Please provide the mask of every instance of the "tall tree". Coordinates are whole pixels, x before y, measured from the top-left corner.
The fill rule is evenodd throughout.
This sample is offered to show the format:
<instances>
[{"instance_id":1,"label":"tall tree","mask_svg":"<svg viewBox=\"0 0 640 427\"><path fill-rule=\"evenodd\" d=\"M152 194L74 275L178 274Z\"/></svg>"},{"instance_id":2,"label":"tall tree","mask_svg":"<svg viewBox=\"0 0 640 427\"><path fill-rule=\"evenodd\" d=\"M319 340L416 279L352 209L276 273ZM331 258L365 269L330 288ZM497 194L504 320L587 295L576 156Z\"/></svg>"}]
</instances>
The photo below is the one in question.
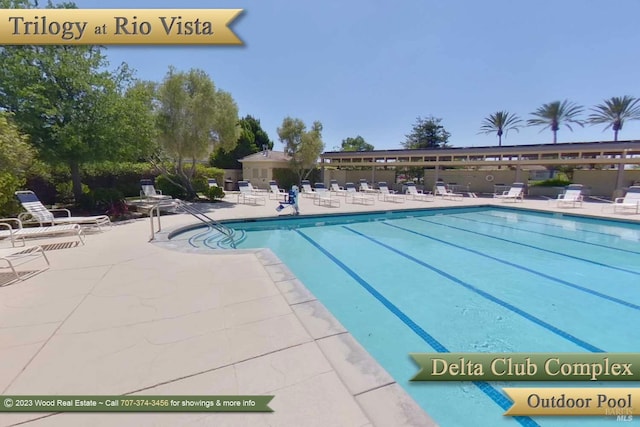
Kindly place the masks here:
<instances>
[{"instance_id":1,"label":"tall tree","mask_svg":"<svg viewBox=\"0 0 640 427\"><path fill-rule=\"evenodd\" d=\"M296 118L286 117L283 121L282 125L277 130L280 140L285 146L285 153L291 157L290 164L291 169L298 174L299 182L307 177L316 166L318 158L324 149L324 144L322 140L322 125L319 121L315 121L309 131L302 120Z\"/></svg>"},{"instance_id":2,"label":"tall tree","mask_svg":"<svg viewBox=\"0 0 640 427\"><path fill-rule=\"evenodd\" d=\"M592 108L593 113L588 118L589 123L594 124L607 124L604 130L611 128L614 132L614 141L618 141L618 134L626 120L640 120L640 99L625 95L622 97L615 97L605 100L603 104L599 104Z\"/></svg>"},{"instance_id":3,"label":"tall tree","mask_svg":"<svg viewBox=\"0 0 640 427\"><path fill-rule=\"evenodd\" d=\"M224 169L242 169L242 165L238 160L261 150L265 147L272 151L274 143L270 139L266 132L262 128L259 120L249 115L239 120L240 134L236 146L233 150L227 152L222 147L218 147L211 156L210 162L212 166Z\"/></svg>"},{"instance_id":4,"label":"tall tree","mask_svg":"<svg viewBox=\"0 0 640 427\"><path fill-rule=\"evenodd\" d=\"M214 83L204 71L193 69L188 72L178 72L171 66L157 92L158 107L159 155L151 161L167 178L180 187L190 196L196 195L192 183L196 164L198 160L206 159L215 148L219 147L228 152L235 147L240 131L238 124L238 108L230 94L216 89ZM167 162L171 162L171 170L165 166Z\"/></svg>"},{"instance_id":5,"label":"tall tree","mask_svg":"<svg viewBox=\"0 0 640 427\"><path fill-rule=\"evenodd\" d=\"M350 137L343 139L339 151L347 152L362 151L370 151L374 150L374 146L366 142L362 136L359 135L354 138Z\"/></svg>"},{"instance_id":6,"label":"tall tree","mask_svg":"<svg viewBox=\"0 0 640 427\"><path fill-rule=\"evenodd\" d=\"M125 65L112 72L108 70L108 63L99 46L82 46L49 45L45 46L0 46L0 109L11 112L21 132L28 134L41 159L51 164L66 164L70 169L76 201L82 192L80 166L86 163L104 160L125 160L142 156L150 148L153 123L148 102L140 99L141 93L132 89L135 82L131 71ZM35 3L24 1L12 1L8 6L35 7ZM76 7L70 3L63 3L59 7Z\"/></svg>"},{"instance_id":7,"label":"tall tree","mask_svg":"<svg viewBox=\"0 0 640 427\"><path fill-rule=\"evenodd\" d=\"M406 135L406 140L402 142L402 146L407 149L418 149L441 148L447 147L448 141L451 134L447 131L441 123L442 119L431 116L427 118L418 117L412 128L412 132Z\"/></svg>"},{"instance_id":8,"label":"tall tree","mask_svg":"<svg viewBox=\"0 0 640 427\"><path fill-rule=\"evenodd\" d=\"M504 111L498 111L483 119L479 133L489 134L494 133L498 136L500 147L502 143L502 136L506 136L509 130L516 130L518 133L521 126L522 120L517 115Z\"/></svg>"},{"instance_id":9,"label":"tall tree","mask_svg":"<svg viewBox=\"0 0 640 427\"><path fill-rule=\"evenodd\" d=\"M553 133L553 143L557 143L557 132L562 124L572 131L571 124L576 124L582 127L583 123L578 117L583 111L583 107L577 105L567 100L561 101L556 101L546 104L544 104L534 112L530 114L536 117L528 120L527 123L530 126L543 126L543 130L549 128Z\"/></svg>"}]
</instances>

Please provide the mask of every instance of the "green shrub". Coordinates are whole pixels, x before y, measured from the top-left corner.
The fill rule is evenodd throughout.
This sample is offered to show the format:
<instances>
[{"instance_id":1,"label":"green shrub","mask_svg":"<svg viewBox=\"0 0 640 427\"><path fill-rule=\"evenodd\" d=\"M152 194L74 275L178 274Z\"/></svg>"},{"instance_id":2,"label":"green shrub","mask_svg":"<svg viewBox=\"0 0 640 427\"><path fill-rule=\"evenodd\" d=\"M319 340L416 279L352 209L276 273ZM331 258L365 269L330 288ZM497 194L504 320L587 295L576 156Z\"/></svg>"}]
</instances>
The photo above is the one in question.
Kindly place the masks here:
<instances>
[{"instance_id":1,"label":"green shrub","mask_svg":"<svg viewBox=\"0 0 640 427\"><path fill-rule=\"evenodd\" d=\"M71 204L75 203L73 191L73 186L72 181L63 181L65 182L60 182L55 185L56 193L56 203L61 204ZM82 194L87 196L90 192L90 188L85 184L82 184ZM79 204L82 201L78 201Z\"/></svg>"},{"instance_id":2,"label":"green shrub","mask_svg":"<svg viewBox=\"0 0 640 427\"><path fill-rule=\"evenodd\" d=\"M209 178L215 178L219 183L223 183L224 171L220 169L197 164L195 174L192 180L192 185L195 192L200 193L208 194L209 188L207 180ZM183 188L170 181L172 180L180 184L181 180L177 176L171 175L168 177L164 175L161 175L156 178L155 188L162 191L163 194L167 194L179 199L188 199L188 196Z\"/></svg>"},{"instance_id":3,"label":"green shrub","mask_svg":"<svg viewBox=\"0 0 640 427\"><path fill-rule=\"evenodd\" d=\"M278 184L279 188L290 189L294 185L300 185L299 178L297 173L291 169L287 168L277 168L273 170L273 178ZM320 182L320 169L315 169L310 172L307 178L312 184L316 182Z\"/></svg>"},{"instance_id":4,"label":"green shrub","mask_svg":"<svg viewBox=\"0 0 640 427\"><path fill-rule=\"evenodd\" d=\"M27 136L20 133L19 129L13 122L11 115L0 108L0 217L8 216L19 211L14 194L16 190L22 189L28 170L33 163L35 155Z\"/></svg>"},{"instance_id":5,"label":"green shrub","mask_svg":"<svg viewBox=\"0 0 640 427\"><path fill-rule=\"evenodd\" d=\"M85 164L81 168L83 187L83 197L75 203L86 210L100 209L93 194L93 190L113 188L120 192L123 196L128 197L138 196L140 191L140 178L153 177L157 174L150 163L120 162L105 162ZM40 162L35 162L30 167L26 182L21 188L33 190L44 204L63 203L72 203L73 199L70 182L71 178L69 168L64 165L51 165Z\"/></svg>"},{"instance_id":6,"label":"green shrub","mask_svg":"<svg viewBox=\"0 0 640 427\"><path fill-rule=\"evenodd\" d=\"M131 197L138 196L140 191L140 179L145 178L153 178L158 174L150 163L116 162L99 162L85 165L82 170L83 176L83 182L89 185L91 189L106 188L114 188L121 192L124 197Z\"/></svg>"},{"instance_id":7,"label":"green shrub","mask_svg":"<svg viewBox=\"0 0 640 427\"><path fill-rule=\"evenodd\" d=\"M532 184L532 186L545 187L565 187L572 183L571 182L571 181L559 178L552 178L554 179L549 179Z\"/></svg>"},{"instance_id":8,"label":"green shrub","mask_svg":"<svg viewBox=\"0 0 640 427\"><path fill-rule=\"evenodd\" d=\"M15 216L20 210L19 204L14 194L14 192L22 187L25 181L23 178L19 178L10 173L2 171L4 172L0 172L0 217L10 217Z\"/></svg>"},{"instance_id":9,"label":"green shrub","mask_svg":"<svg viewBox=\"0 0 640 427\"><path fill-rule=\"evenodd\" d=\"M97 208L106 210L107 209L116 202L123 200L124 198L123 194L117 189L113 188L95 188L91 193L94 201Z\"/></svg>"},{"instance_id":10,"label":"green shrub","mask_svg":"<svg viewBox=\"0 0 640 427\"><path fill-rule=\"evenodd\" d=\"M193 181L193 185L196 192L207 193L209 187L208 184L208 179L212 178L216 179L219 184L223 186L224 170L218 168L205 166L206 165L196 164L196 170L195 175Z\"/></svg>"},{"instance_id":11,"label":"green shrub","mask_svg":"<svg viewBox=\"0 0 640 427\"><path fill-rule=\"evenodd\" d=\"M174 198L183 199L187 199L187 194L183 188L173 183L172 180L176 182L181 182L177 176L170 176L170 178L164 175L161 175L156 178L155 183L155 189L162 191L162 194L171 196Z\"/></svg>"},{"instance_id":12,"label":"green shrub","mask_svg":"<svg viewBox=\"0 0 640 427\"><path fill-rule=\"evenodd\" d=\"M118 190L114 188L97 188L91 192L92 199L96 210L105 213L110 216L112 220L125 219L129 212L122 193Z\"/></svg>"},{"instance_id":13,"label":"green shrub","mask_svg":"<svg viewBox=\"0 0 640 427\"><path fill-rule=\"evenodd\" d=\"M215 187L209 187L205 192L206 196L211 200L221 199L226 195L221 187L217 187L213 186Z\"/></svg>"}]
</instances>

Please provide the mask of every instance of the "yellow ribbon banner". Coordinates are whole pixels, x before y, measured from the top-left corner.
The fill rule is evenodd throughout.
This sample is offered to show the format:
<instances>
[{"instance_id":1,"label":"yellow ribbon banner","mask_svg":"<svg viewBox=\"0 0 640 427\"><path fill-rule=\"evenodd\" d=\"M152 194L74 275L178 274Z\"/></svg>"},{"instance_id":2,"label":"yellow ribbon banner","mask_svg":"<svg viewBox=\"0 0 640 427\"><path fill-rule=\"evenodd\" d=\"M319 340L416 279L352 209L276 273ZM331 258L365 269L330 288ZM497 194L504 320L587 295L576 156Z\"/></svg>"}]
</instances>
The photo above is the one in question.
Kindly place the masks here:
<instances>
[{"instance_id":1,"label":"yellow ribbon banner","mask_svg":"<svg viewBox=\"0 0 640 427\"><path fill-rule=\"evenodd\" d=\"M623 417L625 421L631 419L633 415L640 415L640 388L504 388L504 392L515 403L503 414L510 416L562 415L579 416L608 416Z\"/></svg>"},{"instance_id":2,"label":"yellow ribbon banner","mask_svg":"<svg viewBox=\"0 0 640 427\"><path fill-rule=\"evenodd\" d=\"M9 45L70 44L126 45L131 44L150 44L173 45L179 44L200 45L243 45L242 41L227 27L240 14L243 9L0 9L0 44Z\"/></svg>"}]
</instances>

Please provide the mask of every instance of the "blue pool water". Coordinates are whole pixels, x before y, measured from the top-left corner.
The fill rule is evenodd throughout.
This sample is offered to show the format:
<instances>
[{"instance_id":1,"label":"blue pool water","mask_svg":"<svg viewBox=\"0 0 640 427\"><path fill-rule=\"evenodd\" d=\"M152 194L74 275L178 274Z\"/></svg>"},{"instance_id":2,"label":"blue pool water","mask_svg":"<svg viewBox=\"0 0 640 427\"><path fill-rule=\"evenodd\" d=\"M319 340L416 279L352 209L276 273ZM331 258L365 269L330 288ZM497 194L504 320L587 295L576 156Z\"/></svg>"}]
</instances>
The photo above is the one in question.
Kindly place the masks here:
<instances>
[{"instance_id":1,"label":"blue pool water","mask_svg":"<svg viewBox=\"0 0 640 427\"><path fill-rule=\"evenodd\" d=\"M416 401L442 426L550 425L610 425L615 419L599 417L505 417L501 414L512 404L501 392L504 386L530 387L605 386L637 387L639 383L531 383L409 382L418 370L407 354L415 352L640 352L640 225L634 224L494 208L462 208L452 209L232 223L226 224L246 233L238 248L270 248ZM203 235L199 229L178 236L193 245L216 247L216 235Z\"/></svg>"}]
</instances>

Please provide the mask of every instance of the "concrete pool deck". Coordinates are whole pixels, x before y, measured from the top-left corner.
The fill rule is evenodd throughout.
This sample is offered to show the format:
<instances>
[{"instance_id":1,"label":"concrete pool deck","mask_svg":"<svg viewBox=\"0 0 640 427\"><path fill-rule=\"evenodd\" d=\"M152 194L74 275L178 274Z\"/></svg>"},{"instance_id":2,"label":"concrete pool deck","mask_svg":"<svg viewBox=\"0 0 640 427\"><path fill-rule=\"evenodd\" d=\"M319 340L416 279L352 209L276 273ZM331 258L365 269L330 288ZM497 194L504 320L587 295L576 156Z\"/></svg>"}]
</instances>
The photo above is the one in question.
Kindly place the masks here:
<instances>
[{"instance_id":1,"label":"concrete pool deck","mask_svg":"<svg viewBox=\"0 0 640 427\"><path fill-rule=\"evenodd\" d=\"M269 250L204 253L186 253L169 249L165 243L149 242L151 224L147 218L115 225L109 231L88 235L84 247L69 243L73 238L32 239L28 244L44 244L52 268L26 280L0 287L0 386L3 395L275 395L270 405L274 413L0 413L0 426L22 425L35 426L206 426L428 426L434 423ZM556 208L554 203L538 200L511 203L485 198L465 198L461 201L438 200L433 202L409 201L398 203L377 201L373 206L345 204L342 197L340 207L315 206L311 199L300 198L301 210L304 215L459 206L495 205L596 216L640 222L640 215L612 213L611 204L586 203L580 208ZM268 200L265 206L237 205L235 195L227 195L228 202L200 206L217 220L276 216L277 201ZM162 216L163 232L198 222L188 214Z\"/></svg>"}]
</instances>

